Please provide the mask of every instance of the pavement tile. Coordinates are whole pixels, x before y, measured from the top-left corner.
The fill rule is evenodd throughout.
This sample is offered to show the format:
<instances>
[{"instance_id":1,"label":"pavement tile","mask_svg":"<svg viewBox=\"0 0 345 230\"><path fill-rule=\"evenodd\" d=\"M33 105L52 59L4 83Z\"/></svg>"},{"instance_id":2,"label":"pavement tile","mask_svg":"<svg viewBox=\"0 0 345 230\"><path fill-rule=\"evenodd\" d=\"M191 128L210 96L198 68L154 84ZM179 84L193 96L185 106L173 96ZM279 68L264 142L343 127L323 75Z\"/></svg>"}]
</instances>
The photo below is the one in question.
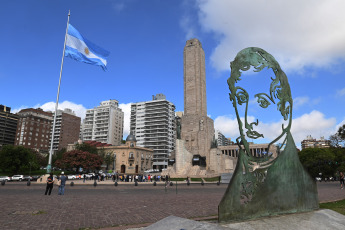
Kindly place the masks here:
<instances>
[{"instance_id":1,"label":"pavement tile","mask_svg":"<svg viewBox=\"0 0 345 230\"><path fill-rule=\"evenodd\" d=\"M58 196L56 185L53 189L51 196L44 196L45 184L33 184L27 187L25 182L9 182L4 186L0 186L0 208L2 215L0 215L0 223L1 229L97 229L118 230L145 227L171 215L184 218L194 219L217 218L218 205L228 185L223 184L219 186L211 183L202 186L198 183L188 186L184 183L178 184L177 193L175 185L165 188L162 182L155 187L150 183L139 183L139 186L134 186L134 183L120 183L116 188L111 181L101 182L95 188L89 180L85 184L80 181L76 181L74 187L67 185L64 196ZM319 200L323 202L345 199L345 189L341 191L339 182L318 182Z\"/></svg>"}]
</instances>

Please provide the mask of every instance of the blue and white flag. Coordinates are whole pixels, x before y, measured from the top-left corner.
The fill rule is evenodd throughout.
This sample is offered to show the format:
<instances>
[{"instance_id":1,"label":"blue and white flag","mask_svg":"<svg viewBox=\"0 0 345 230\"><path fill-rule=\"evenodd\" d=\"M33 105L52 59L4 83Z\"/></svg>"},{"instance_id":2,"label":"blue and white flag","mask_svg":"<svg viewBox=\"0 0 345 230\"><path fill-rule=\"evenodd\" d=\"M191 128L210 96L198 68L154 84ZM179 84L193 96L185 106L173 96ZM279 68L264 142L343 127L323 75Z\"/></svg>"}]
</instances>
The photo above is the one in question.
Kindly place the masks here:
<instances>
[{"instance_id":1,"label":"blue and white flag","mask_svg":"<svg viewBox=\"0 0 345 230\"><path fill-rule=\"evenodd\" d=\"M71 58L75 60L89 64L101 66L105 71L107 62L106 60L110 53L87 40L69 23L65 52L65 56Z\"/></svg>"}]
</instances>

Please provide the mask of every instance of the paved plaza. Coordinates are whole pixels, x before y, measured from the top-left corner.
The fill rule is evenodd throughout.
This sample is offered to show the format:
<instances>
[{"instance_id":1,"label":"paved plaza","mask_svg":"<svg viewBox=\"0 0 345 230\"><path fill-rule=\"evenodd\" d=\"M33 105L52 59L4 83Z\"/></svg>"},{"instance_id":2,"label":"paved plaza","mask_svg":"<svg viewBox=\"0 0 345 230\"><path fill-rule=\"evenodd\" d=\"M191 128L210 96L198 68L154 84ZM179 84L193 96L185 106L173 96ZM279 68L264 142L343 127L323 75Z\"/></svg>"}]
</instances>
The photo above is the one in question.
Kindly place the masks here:
<instances>
[{"instance_id":1,"label":"paved plaza","mask_svg":"<svg viewBox=\"0 0 345 230\"><path fill-rule=\"evenodd\" d=\"M197 220L217 218L218 206L227 186L223 184L207 183L203 186L198 182L187 186L185 182L181 182L172 186L165 187L163 183L158 183L156 187L149 183L139 183L138 187L131 183L120 183L116 188L111 181L99 182L95 188L89 180L85 184L81 181L75 181L75 186L66 185L65 196L58 196L56 185L51 196L44 196L45 185L33 182L31 186L27 186L25 182L9 182L0 187L1 210L0 223L1 229L107 229L116 230L147 226L171 215ZM341 199L345 199L345 189L341 190L338 182L318 183L319 198L320 202L332 201Z\"/></svg>"}]
</instances>

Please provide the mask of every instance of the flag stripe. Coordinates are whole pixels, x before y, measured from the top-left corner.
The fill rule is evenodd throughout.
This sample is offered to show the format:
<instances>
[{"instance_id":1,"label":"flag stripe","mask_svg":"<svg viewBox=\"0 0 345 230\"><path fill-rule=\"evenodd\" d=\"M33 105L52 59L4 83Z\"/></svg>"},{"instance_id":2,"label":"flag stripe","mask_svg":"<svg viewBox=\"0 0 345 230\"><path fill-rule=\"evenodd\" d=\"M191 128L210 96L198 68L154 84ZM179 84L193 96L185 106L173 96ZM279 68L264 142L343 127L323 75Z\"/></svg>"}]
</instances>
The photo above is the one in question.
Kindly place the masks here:
<instances>
[{"instance_id":1,"label":"flag stripe","mask_svg":"<svg viewBox=\"0 0 345 230\"><path fill-rule=\"evenodd\" d=\"M69 25L67 35L65 52L65 56L84 63L101 66L105 71L107 63L106 59L109 55L109 52L99 47L86 39L70 24Z\"/></svg>"},{"instance_id":2,"label":"flag stripe","mask_svg":"<svg viewBox=\"0 0 345 230\"><path fill-rule=\"evenodd\" d=\"M88 58L94 59L100 59L100 60L105 66L107 63L108 62L104 59L99 56L101 55L95 55L85 43L84 41L80 40L77 38L68 34L67 37L66 46L71 47L71 48L76 50ZM86 54L86 49L90 50L89 51L89 54Z\"/></svg>"}]
</instances>

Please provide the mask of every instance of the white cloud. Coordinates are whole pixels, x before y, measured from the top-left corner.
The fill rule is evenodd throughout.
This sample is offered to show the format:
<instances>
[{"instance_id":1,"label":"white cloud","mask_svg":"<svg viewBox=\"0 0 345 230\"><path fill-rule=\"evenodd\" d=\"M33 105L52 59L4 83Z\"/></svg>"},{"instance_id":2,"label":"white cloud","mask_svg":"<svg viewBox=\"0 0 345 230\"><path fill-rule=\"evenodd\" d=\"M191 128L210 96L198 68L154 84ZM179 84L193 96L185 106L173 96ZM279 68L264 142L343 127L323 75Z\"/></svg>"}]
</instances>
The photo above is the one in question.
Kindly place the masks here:
<instances>
[{"instance_id":1,"label":"white cloud","mask_svg":"<svg viewBox=\"0 0 345 230\"><path fill-rule=\"evenodd\" d=\"M85 117L86 112L86 108L81 104L77 104L73 102L67 101L63 101L63 102L58 104L58 109L63 110L66 108L68 108L75 112L76 116L81 117L82 121ZM47 111L55 111L55 102L47 102L42 105L38 104L30 107L31 106L22 106L18 108L16 108L11 111L12 113L16 113L23 109L28 108L42 108L42 110Z\"/></svg>"},{"instance_id":2,"label":"white cloud","mask_svg":"<svg viewBox=\"0 0 345 230\"><path fill-rule=\"evenodd\" d=\"M81 104L77 104L73 102L67 101L63 101L63 102L58 104L58 109L63 110L66 108L70 109L75 112L76 116L81 117L82 122L85 117L87 109ZM45 111L55 111L55 102L48 102L40 106L36 106L41 108Z\"/></svg>"},{"instance_id":3,"label":"white cloud","mask_svg":"<svg viewBox=\"0 0 345 230\"><path fill-rule=\"evenodd\" d=\"M296 145L300 145L300 142L304 139L305 139L307 135L311 135L313 137L317 139L323 136L327 139L329 136L335 133L336 122L336 118L325 118L324 114L318 111L315 110L308 114L305 114L295 119L293 119L291 132L295 140Z\"/></svg>"},{"instance_id":4,"label":"white cloud","mask_svg":"<svg viewBox=\"0 0 345 230\"><path fill-rule=\"evenodd\" d=\"M180 25L185 32L186 34L185 39L188 40L195 37L195 29L192 24L191 19L187 16L183 16L180 21Z\"/></svg>"},{"instance_id":5,"label":"white cloud","mask_svg":"<svg viewBox=\"0 0 345 230\"><path fill-rule=\"evenodd\" d=\"M308 103L310 99L308 98L310 97L296 97L293 101L293 106L295 109L303 105Z\"/></svg>"},{"instance_id":6,"label":"white cloud","mask_svg":"<svg viewBox=\"0 0 345 230\"><path fill-rule=\"evenodd\" d=\"M11 109L11 113L15 113L14 114L18 112L23 109L29 108L29 106L22 105L24 106L20 106L19 108L13 108Z\"/></svg>"},{"instance_id":7,"label":"white cloud","mask_svg":"<svg viewBox=\"0 0 345 230\"><path fill-rule=\"evenodd\" d=\"M86 114L86 110L87 110L83 105L74 103L69 101L65 101L61 103L59 103L58 108L62 110L66 108L72 109L76 114L78 116L82 118L82 120L84 119ZM121 108L124 113L124 130L123 137L126 138L130 131L130 117L131 103L126 103L128 104L119 104L119 108ZM21 106L20 108L16 108L11 110L12 113L16 113L20 111L21 109L30 108L41 108L45 111L55 111L55 102L48 102L41 105L37 104L37 105L31 107L27 106Z\"/></svg>"},{"instance_id":8,"label":"white cloud","mask_svg":"<svg viewBox=\"0 0 345 230\"><path fill-rule=\"evenodd\" d=\"M195 3L191 1L183 1L181 6L183 10L183 13L181 18L179 22L180 27L185 31L185 39L188 40L197 37L197 31L196 27L197 25L196 21L198 20L196 15L193 14L191 10L195 8Z\"/></svg>"},{"instance_id":9,"label":"white cloud","mask_svg":"<svg viewBox=\"0 0 345 230\"><path fill-rule=\"evenodd\" d=\"M292 124L291 132L294 138L295 144L299 147L302 141L307 135L311 135L317 139L323 136L327 138L336 132L336 127L340 126L341 123L336 126L336 118L325 118L324 114L318 111L314 110L308 114L305 114L297 118L293 119ZM239 135L237 119L231 116L220 116L215 119L215 129L220 130L225 136L230 137L234 142ZM275 138L281 133L283 120L278 122L266 123L260 122L258 127L256 127L256 131L264 134L266 140L271 141ZM248 118L249 122L253 122L255 118L250 116ZM243 117L241 120L243 121Z\"/></svg>"},{"instance_id":10,"label":"white cloud","mask_svg":"<svg viewBox=\"0 0 345 230\"><path fill-rule=\"evenodd\" d=\"M130 120L131 108L131 104L133 103L122 104L124 103L120 104L119 103L119 108L121 108L124 113L124 126L123 137L125 140L128 135L129 135L130 131Z\"/></svg>"},{"instance_id":11,"label":"white cloud","mask_svg":"<svg viewBox=\"0 0 345 230\"><path fill-rule=\"evenodd\" d=\"M342 10L345 8L345 1L341 0L326 1L320 0L307 0L303 1L293 0L289 1L277 0L273 1L261 0L252 1L248 0L237 1L233 0L198 0L199 12L199 22L201 26L205 31L212 32L218 35L219 43L211 55L211 61L214 67L219 70L229 70L229 61L232 61L237 53L244 48L252 46L261 47L274 56L285 70L303 70L304 67L309 66L325 67L333 63L339 59L345 58L345 15Z\"/></svg>"}]
</instances>

